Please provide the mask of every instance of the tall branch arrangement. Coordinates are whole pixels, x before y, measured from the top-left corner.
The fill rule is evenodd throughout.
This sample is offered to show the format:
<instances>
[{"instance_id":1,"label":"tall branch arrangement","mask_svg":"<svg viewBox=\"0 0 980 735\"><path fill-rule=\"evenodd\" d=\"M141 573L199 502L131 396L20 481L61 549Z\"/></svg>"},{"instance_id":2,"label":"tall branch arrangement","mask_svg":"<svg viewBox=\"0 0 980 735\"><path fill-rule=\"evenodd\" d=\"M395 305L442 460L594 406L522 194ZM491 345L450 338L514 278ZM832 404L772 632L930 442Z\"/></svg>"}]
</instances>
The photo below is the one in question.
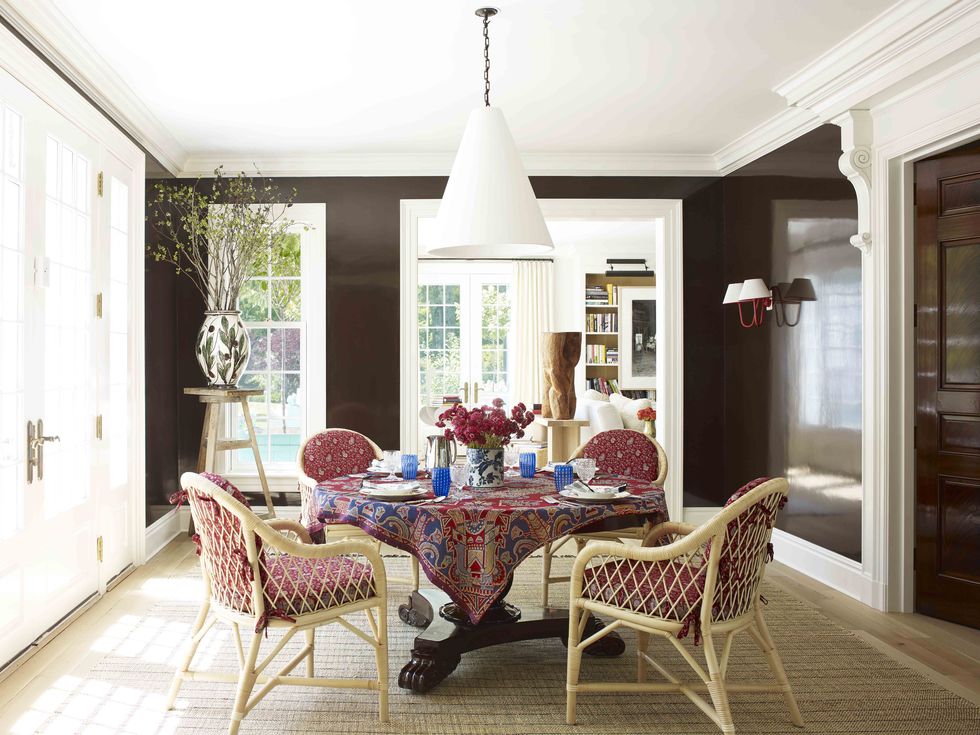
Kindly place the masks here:
<instances>
[{"instance_id":1,"label":"tall branch arrangement","mask_svg":"<svg viewBox=\"0 0 980 735\"><path fill-rule=\"evenodd\" d=\"M233 177L224 176L219 166L209 187L199 179L193 183L156 183L149 199L147 220L159 241L146 245L149 257L172 266L178 275L186 275L201 294L209 311L236 310L241 288L251 274L265 272L270 250L274 243L281 242L294 222L286 216L296 194L295 190L285 197L270 180L253 179L242 172Z\"/></svg>"}]
</instances>

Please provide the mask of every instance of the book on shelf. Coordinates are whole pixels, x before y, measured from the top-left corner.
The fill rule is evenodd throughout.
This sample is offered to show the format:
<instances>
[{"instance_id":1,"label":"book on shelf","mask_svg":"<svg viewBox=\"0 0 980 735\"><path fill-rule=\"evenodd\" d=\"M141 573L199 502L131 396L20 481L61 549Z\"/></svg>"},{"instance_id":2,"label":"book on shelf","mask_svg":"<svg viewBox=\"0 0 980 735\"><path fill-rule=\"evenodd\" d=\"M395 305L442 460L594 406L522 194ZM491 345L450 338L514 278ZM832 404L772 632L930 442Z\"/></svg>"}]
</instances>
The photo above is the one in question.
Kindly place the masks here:
<instances>
[{"instance_id":1,"label":"book on shelf","mask_svg":"<svg viewBox=\"0 0 980 735\"><path fill-rule=\"evenodd\" d=\"M618 334L618 314L614 312L606 313L586 314L586 331L594 333L599 333Z\"/></svg>"},{"instance_id":2,"label":"book on shelf","mask_svg":"<svg viewBox=\"0 0 980 735\"><path fill-rule=\"evenodd\" d=\"M607 305L610 303L609 298L609 293L605 287L596 285L597 286L586 286L585 291L585 299L586 305Z\"/></svg>"},{"instance_id":3,"label":"book on shelf","mask_svg":"<svg viewBox=\"0 0 980 735\"><path fill-rule=\"evenodd\" d=\"M600 377L587 379L587 388L608 395L621 392L619 388L617 380L613 378Z\"/></svg>"}]
</instances>

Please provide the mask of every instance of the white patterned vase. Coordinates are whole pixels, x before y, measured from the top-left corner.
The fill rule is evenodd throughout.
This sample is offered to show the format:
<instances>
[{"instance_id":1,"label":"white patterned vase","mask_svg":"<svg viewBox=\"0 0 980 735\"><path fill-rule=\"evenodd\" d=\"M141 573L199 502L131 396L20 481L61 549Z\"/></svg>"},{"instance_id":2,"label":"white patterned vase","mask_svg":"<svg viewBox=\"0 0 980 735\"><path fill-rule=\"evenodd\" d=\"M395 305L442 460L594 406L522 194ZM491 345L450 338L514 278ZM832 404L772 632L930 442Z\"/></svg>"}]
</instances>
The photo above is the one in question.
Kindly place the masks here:
<instances>
[{"instance_id":1,"label":"white patterned vase","mask_svg":"<svg viewBox=\"0 0 980 735\"><path fill-rule=\"evenodd\" d=\"M505 451L501 448L488 449L484 448L467 448L468 469L469 467L467 485L471 487L498 487L503 485L504 475L504 465L503 456Z\"/></svg>"},{"instance_id":2,"label":"white patterned vase","mask_svg":"<svg viewBox=\"0 0 980 735\"><path fill-rule=\"evenodd\" d=\"M250 341L247 329L241 319L240 311L206 311L204 321L198 333L196 347L197 360L208 381L209 387L235 387L248 364L250 349Z\"/></svg>"}]
</instances>

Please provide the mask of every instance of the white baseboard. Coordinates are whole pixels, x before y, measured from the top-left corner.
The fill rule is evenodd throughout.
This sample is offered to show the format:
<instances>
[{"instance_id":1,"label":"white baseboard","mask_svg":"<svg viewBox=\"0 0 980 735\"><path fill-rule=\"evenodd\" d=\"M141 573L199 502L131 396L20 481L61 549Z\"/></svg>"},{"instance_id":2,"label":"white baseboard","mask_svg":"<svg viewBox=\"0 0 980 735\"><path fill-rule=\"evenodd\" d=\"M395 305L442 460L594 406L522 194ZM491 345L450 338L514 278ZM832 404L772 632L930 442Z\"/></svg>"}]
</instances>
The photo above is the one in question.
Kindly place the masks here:
<instances>
[{"instance_id":1,"label":"white baseboard","mask_svg":"<svg viewBox=\"0 0 980 735\"><path fill-rule=\"evenodd\" d=\"M870 606L881 609L881 595L877 584L864 572L860 563L781 530L774 529L772 539L775 555L775 560L855 599Z\"/></svg>"},{"instance_id":2,"label":"white baseboard","mask_svg":"<svg viewBox=\"0 0 980 735\"><path fill-rule=\"evenodd\" d=\"M692 525L699 526L714 517L722 509L719 507L684 507L683 522Z\"/></svg>"},{"instance_id":3,"label":"white baseboard","mask_svg":"<svg viewBox=\"0 0 980 735\"><path fill-rule=\"evenodd\" d=\"M146 528L145 553L144 563L153 557L181 531L180 518L178 508L170 511Z\"/></svg>"}]
</instances>

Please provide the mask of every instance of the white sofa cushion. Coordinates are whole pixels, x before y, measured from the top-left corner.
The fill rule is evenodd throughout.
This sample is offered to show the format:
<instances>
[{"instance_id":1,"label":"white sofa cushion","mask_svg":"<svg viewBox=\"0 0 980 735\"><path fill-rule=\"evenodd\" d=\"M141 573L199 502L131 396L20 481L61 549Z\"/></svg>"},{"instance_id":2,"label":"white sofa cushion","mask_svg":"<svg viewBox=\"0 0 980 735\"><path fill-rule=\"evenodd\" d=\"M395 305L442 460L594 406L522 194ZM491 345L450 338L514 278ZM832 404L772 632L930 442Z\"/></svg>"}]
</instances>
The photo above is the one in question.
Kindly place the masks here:
<instances>
[{"instance_id":1,"label":"white sofa cushion","mask_svg":"<svg viewBox=\"0 0 980 735\"><path fill-rule=\"evenodd\" d=\"M610 403L620 414L623 427L642 432L644 427L644 422L636 418L637 413L641 408L653 407L653 403L649 398L637 399L630 399L618 393L614 393L609 398Z\"/></svg>"},{"instance_id":2,"label":"white sofa cushion","mask_svg":"<svg viewBox=\"0 0 980 735\"><path fill-rule=\"evenodd\" d=\"M581 428L580 439L583 443L596 433L612 429L620 429L624 428L621 416L614 406L607 400L587 398L584 393L577 401L575 419L589 420L589 426Z\"/></svg>"}]
</instances>

